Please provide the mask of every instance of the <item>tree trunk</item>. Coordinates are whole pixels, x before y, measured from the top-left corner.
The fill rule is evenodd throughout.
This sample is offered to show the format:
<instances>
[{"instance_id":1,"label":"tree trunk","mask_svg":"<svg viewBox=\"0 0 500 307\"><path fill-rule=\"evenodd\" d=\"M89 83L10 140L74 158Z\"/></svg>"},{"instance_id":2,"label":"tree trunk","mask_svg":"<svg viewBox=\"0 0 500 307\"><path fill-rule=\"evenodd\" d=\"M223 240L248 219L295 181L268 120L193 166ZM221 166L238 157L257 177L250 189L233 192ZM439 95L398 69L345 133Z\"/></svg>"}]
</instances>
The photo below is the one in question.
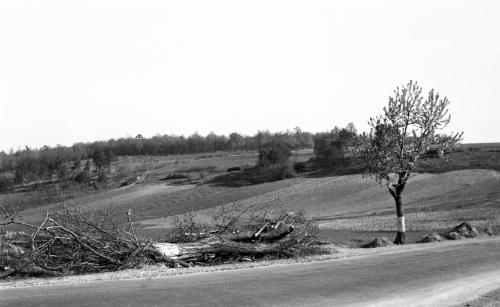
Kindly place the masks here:
<instances>
[{"instance_id":1,"label":"tree trunk","mask_svg":"<svg viewBox=\"0 0 500 307\"><path fill-rule=\"evenodd\" d=\"M186 261L204 261L207 256L219 254L258 255L283 251L294 245L298 242L296 238L286 238L294 229L294 225L279 225L289 216L287 214L274 225L267 223L256 232L245 232L233 235L220 236L211 236L198 241L187 243L153 243L151 252L161 258L165 258L166 262L176 262L183 266L187 265ZM268 227L272 227L270 231L266 231Z\"/></svg>"},{"instance_id":2,"label":"tree trunk","mask_svg":"<svg viewBox=\"0 0 500 307\"><path fill-rule=\"evenodd\" d=\"M401 190L397 188L396 187L396 191L394 197L396 205L397 225L397 234L395 239L394 244L405 244L406 239L406 235L405 224L404 215L402 205L401 194Z\"/></svg>"},{"instance_id":3,"label":"tree trunk","mask_svg":"<svg viewBox=\"0 0 500 307\"><path fill-rule=\"evenodd\" d=\"M247 255L255 255L276 252L286 249L296 244L297 240L293 238L288 238L280 240L275 243L246 243L236 242L219 237L211 237L196 242L188 243L181 243L177 244L173 243L153 243L152 246L159 254L173 260L190 261L196 261L201 260L208 254L216 254L221 253Z\"/></svg>"}]
</instances>

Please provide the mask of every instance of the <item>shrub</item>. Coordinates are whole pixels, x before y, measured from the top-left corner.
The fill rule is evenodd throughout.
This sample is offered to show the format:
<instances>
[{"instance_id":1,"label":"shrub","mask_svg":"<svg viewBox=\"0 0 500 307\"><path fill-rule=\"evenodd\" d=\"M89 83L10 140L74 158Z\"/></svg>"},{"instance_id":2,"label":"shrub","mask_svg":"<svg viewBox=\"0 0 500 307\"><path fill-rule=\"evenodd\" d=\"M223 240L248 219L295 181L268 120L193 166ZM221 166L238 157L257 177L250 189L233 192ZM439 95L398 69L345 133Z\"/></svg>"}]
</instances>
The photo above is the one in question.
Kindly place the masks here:
<instances>
[{"instance_id":1,"label":"shrub","mask_svg":"<svg viewBox=\"0 0 500 307\"><path fill-rule=\"evenodd\" d=\"M290 163L283 163L271 165L267 167L263 167L258 169L258 175L257 179L258 183L275 181L289 178L293 178L295 175L293 168Z\"/></svg>"},{"instance_id":2,"label":"shrub","mask_svg":"<svg viewBox=\"0 0 500 307\"><path fill-rule=\"evenodd\" d=\"M74 181L81 184L88 183L91 181L91 176L89 171L82 171L78 173L77 173L74 178Z\"/></svg>"},{"instance_id":3,"label":"shrub","mask_svg":"<svg viewBox=\"0 0 500 307\"><path fill-rule=\"evenodd\" d=\"M185 179L190 178L186 175L181 173L176 173L178 172L170 174L165 177L161 179L159 180L161 181L172 180L181 179Z\"/></svg>"},{"instance_id":4,"label":"shrub","mask_svg":"<svg viewBox=\"0 0 500 307\"><path fill-rule=\"evenodd\" d=\"M108 174L104 171L102 170L98 172L97 181L97 182L102 183L107 183L108 181Z\"/></svg>"},{"instance_id":5,"label":"shrub","mask_svg":"<svg viewBox=\"0 0 500 307\"><path fill-rule=\"evenodd\" d=\"M299 172L305 172L307 168L307 166L306 162L297 162L293 164L293 167L294 171Z\"/></svg>"},{"instance_id":6,"label":"shrub","mask_svg":"<svg viewBox=\"0 0 500 307\"><path fill-rule=\"evenodd\" d=\"M216 171L217 167L212 165L208 165L210 166L197 166L187 167L181 168L176 170L176 172L186 173L193 172L200 172L205 171L211 173Z\"/></svg>"},{"instance_id":7,"label":"shrub","mask_svg":"<svg viewBox=\"0 0 500 307\"><path fill-rule=\"evenodd\" d=\"M5 176L0 176L0 191L4 191L5 190L13 184L13 181L9 178Z\"/></svg>"},{"instance_id":8,"label":"shrub","mask_svg":"<svg viewBox=\"0 0 500 307\"><path fill-rule=\"evenodd\" d=\"M287 143L278 140L274 140L264 145L264 148L260 150L259 155L259 159L258 166L264 167L275 164L282 164L286 163L291 155L291 146Z\"/></svg>"},{"instance_id":9,"label":"shrub","mask_svg":"<svg viewBox=\"0 0 500 307\"><path fill-rule=\"evenodd\" d=\"M167 242L176 243L180 243L193 242L199 239L199 235L207 232L207 225L203 224L196 221L193 212L187 212L180 218L176 216L174 219L174 225L171 231L167 236Z\"/></svg>"},{"instance_id":10,"label":"shrub","mask_svg":"<svg viewBox=\"0 0 500 307\"><path fill-rule=\"evenodd\" d=\"M278 164L261 167L257 166L250 168L246 168L239 172L235 172L224 174L216 177L210 182L220 185L225 186L238 187L276 181L288 178L292 178L296 175L290 163L284 163L282 164Z\"/></svg>"},{"instance_id":11,"label":"shrub","mask_svg":"<svg viewBox=\"0 0 500 307\"><path fill-rule=\"evenodd\" d=\"M231 167L227 169L227 172L241 171L241 167Z\"/></svg>"},{"instance_id":12,"label":"shrub","mask_svg":"<svg viewBox=\"0 0 500 307\"><path fill-rule=\"evenodd\" d=\"M208 177L210 174L210 173L206 171L202 171L199 173L199 177L203 179L204 178Z\"/></svg>"}]
</instances>

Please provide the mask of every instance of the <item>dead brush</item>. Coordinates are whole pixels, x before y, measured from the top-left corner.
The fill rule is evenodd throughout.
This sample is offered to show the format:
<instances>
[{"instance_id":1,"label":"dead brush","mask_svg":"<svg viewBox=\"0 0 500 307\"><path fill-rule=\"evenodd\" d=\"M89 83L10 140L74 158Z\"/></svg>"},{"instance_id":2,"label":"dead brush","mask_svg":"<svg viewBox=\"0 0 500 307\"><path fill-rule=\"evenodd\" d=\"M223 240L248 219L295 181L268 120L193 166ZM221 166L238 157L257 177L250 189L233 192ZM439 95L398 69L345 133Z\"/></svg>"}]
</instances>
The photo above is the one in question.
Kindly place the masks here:
<instances>
[{"instance_id":1,"label":"dead brush","mask_svg":"<svg viewBox=\"0 0 500 307\"><path fill-rule=\"evenodd\" d=\"M1 206L4 220L0 225L17 224L31 230L31 234L14 236L14 240L4 237L4 242L0 251L2 256L0 277L5 277L11 275L61 275L108 271L112 271L124 268L136 267L144 263L159 262L166 262L173 265L175 261L159 255L154 249L150 248L152 241L138 239L135 233L131 219L131 211L127 213L129 222L128 229L122 228L115 224L109 215L103 213L92 215L86 215L79 209L63 209L51 214L47 213L42 223L38 226L28 224L19 220L16 213Z\"/></svg>"},{"instance_id":2,"label":"dead brush","mask_svg":"<svg viewBox=\"0 0 500 307\"><path fill-rule=\"evenodd\" d=\"M237 203L219 208L213 212L213 222L209 224L198 223L193 212L187 213L176 222L165 243L139 239L135 233L130 209L127 215L128 223L120 228L106 212L87 214L78 209L64 208L52 214L47 213L44 219L38 226L24 223L15 211L0 207L3 218L0 227L14 224L26 228L27 232L6 234L1 237L3 242L0 246L0 278L12 275L31 275L52 276L78 274L120 270L126 268L137 268L144 264L157 263L165 263L169 266L179 266L188 267L193 264L206 265L242 261L287 258L322 253L316 246L316 227L306 217L304 212L287 212L283 203L278 199L271 202L244 206Z\"/></svg>"},{"instance_id":3,"label":"dead brush","mask_svg":"<svg viewBox=\"0 0 500 307\"><path fill-rule=\"evenodd\" d=\"M174 217L173 226L166 238L167 241L173 243L180 243L193 242L198 240L204 237L208 236L209 230L208 225L198 222L195 217L192 211L189 211L180 218L176 216Z\"/></svg>"}]
</instances>

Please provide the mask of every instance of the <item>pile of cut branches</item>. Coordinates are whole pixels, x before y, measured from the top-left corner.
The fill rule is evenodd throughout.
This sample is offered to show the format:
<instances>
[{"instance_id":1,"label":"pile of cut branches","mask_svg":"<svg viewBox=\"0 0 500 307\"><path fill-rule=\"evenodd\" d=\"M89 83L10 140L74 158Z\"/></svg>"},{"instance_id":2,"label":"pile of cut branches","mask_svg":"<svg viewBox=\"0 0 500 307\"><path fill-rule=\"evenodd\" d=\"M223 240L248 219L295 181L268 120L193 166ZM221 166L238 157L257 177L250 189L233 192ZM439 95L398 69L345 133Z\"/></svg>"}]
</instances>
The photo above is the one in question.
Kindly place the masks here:
<instances>
[{"instance_id":1,"label":"pile of cut branches","mask_svg":"<svg viewBox=\"0 0 500 307\"><path fill-rule=\"evenodd\" d=\"M31 233L11 233L3 236L0 248L0 277L5 277L11 275L48 275L52 276L117 270L124 268L134 267L140 264L160 261L175 264L174 260L164 257L151 247L152 241L140 240L138 239L130 222L128 230L118 227L108 215L104 214L94 215L87 215L78 209L64 209L51 214L47 213L42 223L37 226L25 223L20 220L18 214L1 206L4 222L0 224L4 226L14 224L26 227ZM127 214L130 220L130 210Z\"/></svg>"},{"instance_id":2,"label":"pile of cut branches","mask_svg":"<svg viewBox=\"0 0 500 307\"><path fill-rule=\"evenodd\" d=\"M305 211L295 212L288 212L283 209L284 205L279 198L267 203L246 206L242 204L234 203L219 207L212 212L212 223L208 225L196 222L195 216L191 213L185 214L182 219L178 220L165 243L153 243L154 247L165 255L175 260L205 264L224 263L243 260L248 261L265 258L285 258L302 256L327 252L322 248L317 246L325 242L317 241L318 228L305 215Z\"/></svg>"},{"instance_id":3,"label":"pile of cut branches","mask_svg":"<svg viewBox=\"0 0 500 307\"><path fill-rule=\"evenodd\" d=\"M0 235L0 278L15 275L56 276L120 270L126 268L135 268L144 264L161 263L171 267L177 266L188 267L194 265L207 265L232 261L248 261L268 256L281 257L289 257L297 255L306 247L314 243L313 234L305 228L300 215L283 212L273 216L267 211L259 215L247 215L247 219L243 219L243 213L230 210L232 218L221 215L226 223L218 224L210 230L206 227L199 227L193 220L193 216L189 215L173 229L178 237L162 243L137 238L131 219L131 212L127 212L128 224L121 227L115 224L108 214L87 214L78 209L63 209L52 214L47 213L44 219L38 226L24 223L16 212L0 207L3 217L0 227L15 224L26 228L27 232L10 232ZM298 232L294 222L299 222Z\"/></svg>"},{"instance_id":4,"label":"pile of cut branches","mask_svg":"<svg viewBox=\"0 0 500 307\"><path fill-rule=\"evenodd\" d=\"M165 242L163 243L153 243L153 247L164 255L175 260L185 262L191 262L199 264L208 264L225 262L229 259L241 259L252 260L267 255L290 255L288 249L302 242L297 237L289 236L295 229L294 225L286 222L292 216L289 214L283 214L276 220L267 219L263 221L260 227L252 230L243 228L236 230L234 226L230 228L223 227L209 231L185 233L183 237L185 241L180 243Z\"/></svg>"}]
</instances>

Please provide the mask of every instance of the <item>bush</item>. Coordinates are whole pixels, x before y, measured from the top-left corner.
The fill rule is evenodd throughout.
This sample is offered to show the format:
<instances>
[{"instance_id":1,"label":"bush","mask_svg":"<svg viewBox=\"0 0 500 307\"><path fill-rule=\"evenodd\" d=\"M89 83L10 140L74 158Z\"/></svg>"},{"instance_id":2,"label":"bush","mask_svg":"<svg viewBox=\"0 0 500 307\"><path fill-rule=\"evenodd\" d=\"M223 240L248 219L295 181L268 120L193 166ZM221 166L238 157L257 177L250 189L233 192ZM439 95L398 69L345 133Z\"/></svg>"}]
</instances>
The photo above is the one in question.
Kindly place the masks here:
<instances>
[{"instance_id":1,"label":"bush","mask_svg":"<svg viewBox=\"0 0 500 307\"><path fill-rule=\"evenodd\" d=\"M291 155L291 146L287 143L277 140L279 141L272 141L264 145L264 148L260 150L259 155L259 159L258 166L265 167L276 164L282 164L286 163Z\"/></svg>"},{"instance_id":2,"label":"bush","mask_svg":"<svg viewBox=\"0 0 500 307\"><path fill-rule=\"evenodd\" d=\"M307 170L307 166L306 162L297 162L293 164L293 167L294 171L301 173L299 172L305 172Z\"/></svg>"},{"instance_id":3,"label":"bush","mask_svg":"<svg viewBox=\"0 0 500 307\"><path fill-rule=\"evenodd\" d=\"M77 173L74 178L74 181L81 184L86 184L90 182L91 180L91 176L89 171L82 171L78 173Z\"/></svg>"},{"instance_id":4,"label":"bush","mask_svg":"<svg viewBox=\"0 0 500 307\"><path fill-rule=\"evenodd\" d=\"M258 177L256 178L259 183L276 181L289 178L293 178L295 175L293 168L290 163L283 163L281 164L277 164L271 165L267 167L263 167L258 169Z\"/></svg>"},{"instance_id":5,"label":"bush","mask_svg":"<svg viewBox=\"0 0 500 307\"><path fill-rule=\"evenodd\" d=\"M108 174L104 171L99 171L97 178L97 181L100 183L107 183L108 181Z\"/></svg>"},{"instance_id":6,"label":"bush","mask_svg":"<svg viewBox=\"0 0 500 307\"><path fill-rule=\"evenodd\" d=\"M254 167L230 168L228 172L235 170L241 170L241 171L218 176L210 182L221 185L236 187L264 183L295 177L295 172L293 166L288 160L291 155L291 147L288 143L278 140L273 140L273 141L266 143L259 153L259 159L257 163Z\"/></svg>"},{"instance_id":7,"label":"bush","mask_svg":"<svg viewBox=\"0 0 500 307\"><path fill-rule=\"evenodd\" d=\"M5 176L0 176L0 191L4 191L10 187L13 183L13 181L12 180Z\"/></svg>"},{"instance_id":8,"label":"bush","mask_svg":"<svg viewBox=\"0 0 500 307\"><path fill-rule=\"evenodd\" d=\"M231 167L227 169L227 172L241 171L241 167Z\"/></svg>"},{"instance_id":9,"label":"bush","mask_svg":"<svg viewBox=\"0 0 500 307\"><path fill-rule=\"evenodd\" d=\"M210 173L206 171L202 171L199 173L199 177L202 179L207 177L211 174Z\"/></svg>"},{"instance_id":10,"label":"bush","mask_svg":"<svg viewBox=\"0 0 500 307\"><path fill-rule=\"evenodd\" d=\"M270 182L295 177L295 171L290 163L284 163L282 164L277 164L266 166L257 166L250 168L246 168L239 172L228 173L216 177L210 182L224 186L239 187Z\"/></svg>"},{"instance_id":11,"label":"bush","mask_svg":"<svg viewBox=\"0 0 500 307\"><path fill-rule=\"evenodd\" d=\"M186 167L179 169L176 170L176 172L185 173L196 172L200 172L205 171L211 173L216 171L217 167L215 166L193 166L191 167Z\"/></svg>"},{"instance_id":12,"label":"bush","mask_svg":"<svg viewBox=\"0 0 500 307\"><path fill-rule=\"evenodd\" d=\"M186 175L181 173L172 173L161 179L159 180L162 181L171 180L182 179L186 179L190 178Z\"/></svg>"},{"instance_id":13,"label":"bush","mask_svg":"<svg viewBox=\"0 0 500 307\"><path fill-rule=\"evenodd\" d=\"M176 216L174 219L174 225L171 231L167 236L167 242L176 243L180 243L193 242L199 239L199 234L207 233L207 226L196 221L193 212L188 212L183 215L181 219Z\"/></svg>"}]
</instances>

